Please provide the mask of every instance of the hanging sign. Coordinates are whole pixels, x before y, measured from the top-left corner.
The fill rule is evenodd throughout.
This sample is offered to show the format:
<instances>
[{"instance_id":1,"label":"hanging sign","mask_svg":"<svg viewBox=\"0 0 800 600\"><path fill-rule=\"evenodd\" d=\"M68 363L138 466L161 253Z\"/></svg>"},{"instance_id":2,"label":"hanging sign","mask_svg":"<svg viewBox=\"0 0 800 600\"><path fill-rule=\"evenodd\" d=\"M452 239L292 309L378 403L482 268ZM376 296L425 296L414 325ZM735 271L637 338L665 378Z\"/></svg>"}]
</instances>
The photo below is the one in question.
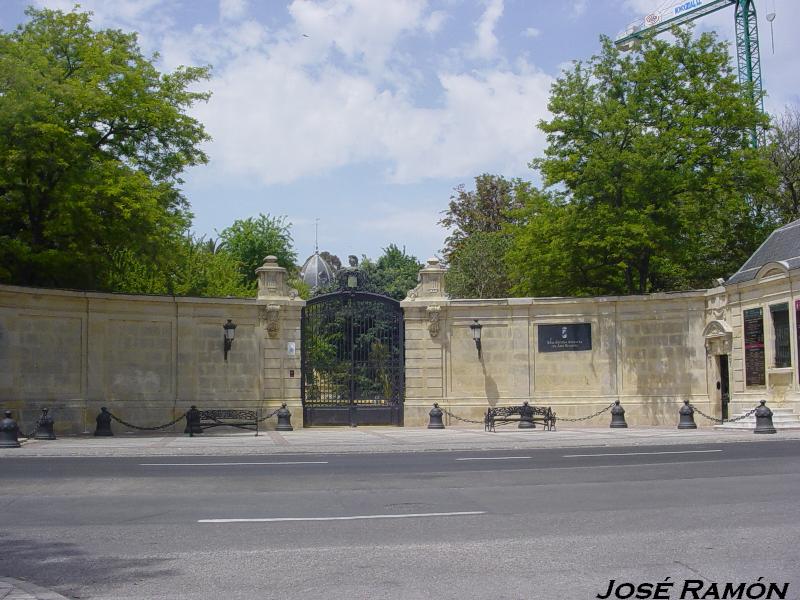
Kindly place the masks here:
<instances>
[{"instance_id":1,"label":"hanging sign","mask_svg":"<svg viewBox=\"0 0 800 600\"><path fill-rule=\"evenodd\" d=\"M702 0L690 0L677 5L673 9L673 13L675 17L686 12L694 10L700 8L704 4Z\"/></svg>"}]
</instances>

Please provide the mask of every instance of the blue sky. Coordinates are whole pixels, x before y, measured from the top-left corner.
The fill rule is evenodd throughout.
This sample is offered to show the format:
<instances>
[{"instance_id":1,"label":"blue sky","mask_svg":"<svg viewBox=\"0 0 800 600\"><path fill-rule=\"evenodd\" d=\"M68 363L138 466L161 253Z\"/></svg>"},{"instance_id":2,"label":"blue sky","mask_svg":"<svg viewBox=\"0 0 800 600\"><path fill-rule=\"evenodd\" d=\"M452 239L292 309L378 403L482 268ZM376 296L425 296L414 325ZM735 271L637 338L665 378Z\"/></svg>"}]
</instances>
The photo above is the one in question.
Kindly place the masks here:
<instances>
[{"instance_id":1,"label":"blue sky","mask_svg":"<svg viewBox=\"0 0 800 600\"><path fill-rule=\"evenodd\" d=\"M95 12L94 25L138 31L143 51L160 53L159 67L168 71L179 65L213 64L213 78L202 86L213 93L211 100L193 110L214 139L206 147L211 163L186 172L184 190L192 205L195 232L213 237L234 220L263 213L288 216L300 260L314 251L314 220L319 218L319 246L342 257L353 254L376 257L392 242L423 260L439 252L446 234L437 224L456 184L471 186L474 176L487 172L539 181L527 165L545 146L535 122L547 117L548 89L563 67L596 53L601 33L614 37L631 21L675 2L660 0L294 0L82 0L82 8ZM800 3L796 0L757 0L763 74L769 111L780 111L788 104L800 104L799 73L800 40L794 31L800 22ZM9 30L22 21L27 4L69 10L72 0L0 0L0 29ZM697 30L714 29L724 39L734 39L733 7L702 18ZM766 15L774 11L774 55Z\"/></svg>"}]
</instances>

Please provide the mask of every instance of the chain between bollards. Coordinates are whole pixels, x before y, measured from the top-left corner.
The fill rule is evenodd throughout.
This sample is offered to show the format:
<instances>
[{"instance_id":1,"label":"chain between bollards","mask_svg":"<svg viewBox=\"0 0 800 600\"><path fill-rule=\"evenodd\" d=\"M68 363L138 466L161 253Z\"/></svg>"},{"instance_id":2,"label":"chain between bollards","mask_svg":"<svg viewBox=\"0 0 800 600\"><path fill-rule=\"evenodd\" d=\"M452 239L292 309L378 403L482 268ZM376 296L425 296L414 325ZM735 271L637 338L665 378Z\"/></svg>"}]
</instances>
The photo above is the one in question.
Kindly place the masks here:
<instances>
[{"instance_id":1,"label":"chain between bollards","mask_svg":"<svg viewBox=\"0 0 800 600\"><path fill-rule=\"evenodd\" d=\"M278 414L279 411L286 406L285 402L282 406L276 409L267 415L258 419L259 423L264 421Z\"/></svg>"},{"instance_id":2,"label":"chain between bollards","mask_svg":"<svg viewBox=\"0 0 800 600\"><path fill-rule=\"evenodd\" d=\"M110 418L124 426L133 429L143 431L155 431L165 429L175 424L179 421L185 418L188 411L183 413L168 423L162 425L149 427L139 426L129 423L116 416L105 408L103 408L110 416Z\"/></svg>"},{"instance_id":3,"label":"chain between bollards","mask_svg":"<svg viewBox=\"0 0 800 600\"><path fill-rule=\"evenodd\" d=\"M446 409L439 407L437 402L434 405L438 407L442 412L448 416L462 422L465 422L475 424L481 424L479 425L485 424L483 420L480 421L462 418L452 413Z\"/></svg>"},{"instance_id":4,"label":"chain between bollards","mask_svg":"<svg viewBox=\"0 0 800 600\"><path fill-rule=\"evenodd\" d=\"M738 422L754 414L758 407L755 407L746 413L735 418L731 419L721 419L714 417L708 415L704 413L699 409L693 405L689 404L693 411L699 414L705 418L714 422L721 424Z\"/></svg>"},{"instance_id":5,"label":"chain between bollards","mask_svg":"<svg viewBox=\"0 0 800 600\"><path fill-rule=\"evenodd\" d=\"M568 418L558 417L558 421L573 422L577 422L591 419L596 417L608 411L614 406L617 401L610 404L606 407L590 415L582 417L576 418Z\"/></svg>"}]
</instances>

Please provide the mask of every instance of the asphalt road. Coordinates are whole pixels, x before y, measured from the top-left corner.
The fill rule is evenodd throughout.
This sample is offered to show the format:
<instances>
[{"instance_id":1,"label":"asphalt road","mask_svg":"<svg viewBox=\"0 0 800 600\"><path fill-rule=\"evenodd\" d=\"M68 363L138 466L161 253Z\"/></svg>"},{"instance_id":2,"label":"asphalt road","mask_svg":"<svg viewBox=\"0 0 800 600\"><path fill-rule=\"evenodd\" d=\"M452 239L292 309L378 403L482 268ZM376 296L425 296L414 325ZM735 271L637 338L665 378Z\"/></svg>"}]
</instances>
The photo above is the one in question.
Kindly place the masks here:
<instances>
[{"instance_id":1,"label":"asphalt road","mask_svg":"<svg viewBox=\"0 0 800 600\"><path fill-rule=\"evenodd\" d=\"M610 581L639 583L676 582L673 599L686 579L718 584L763 581L789 585L789 598L800 599L800 441L762 443L511 451L199 457L94 458L4 458L0 464L0 575L26 579L74 598L255 599L413 599L500 598L585 599L606 593Z\"/></svg>"}]
</instances>

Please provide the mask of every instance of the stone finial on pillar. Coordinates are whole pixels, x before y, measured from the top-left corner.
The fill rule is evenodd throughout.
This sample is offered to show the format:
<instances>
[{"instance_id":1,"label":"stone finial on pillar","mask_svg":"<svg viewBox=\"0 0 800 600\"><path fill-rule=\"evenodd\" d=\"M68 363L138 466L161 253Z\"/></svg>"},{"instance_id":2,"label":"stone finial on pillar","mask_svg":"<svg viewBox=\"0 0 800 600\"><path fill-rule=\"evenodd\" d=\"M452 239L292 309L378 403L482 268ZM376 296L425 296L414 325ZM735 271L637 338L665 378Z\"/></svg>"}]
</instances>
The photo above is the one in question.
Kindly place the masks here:
<instances>
[{"instance_id":1,"label":"stone finial on pillar","mask_svg":"<svg viewBox=\"0 0 800 600\"><path fill-rule=\"evenodd\" d=\"M426 265L419 272L420 283L414 289L410 291L406 299L407 300L427 299L431 298L446 299L445 280L446 268L442 266L437 258L429 258Z\"/></svg>"},{"instance_id":2,"label":"stone finial on pillar","mask_svg":"<svg viewBox=\"0 0 800 600\"><path fill-rule=\"evenodd\" d=\"M277 257L271 255L264 258L264 264L255 271L258 278L258 299L286 299L291 300L297 298L297 291L289 287L287 281L287 273L286 269L278 265Z\"/></svg>"}]
</instances>

